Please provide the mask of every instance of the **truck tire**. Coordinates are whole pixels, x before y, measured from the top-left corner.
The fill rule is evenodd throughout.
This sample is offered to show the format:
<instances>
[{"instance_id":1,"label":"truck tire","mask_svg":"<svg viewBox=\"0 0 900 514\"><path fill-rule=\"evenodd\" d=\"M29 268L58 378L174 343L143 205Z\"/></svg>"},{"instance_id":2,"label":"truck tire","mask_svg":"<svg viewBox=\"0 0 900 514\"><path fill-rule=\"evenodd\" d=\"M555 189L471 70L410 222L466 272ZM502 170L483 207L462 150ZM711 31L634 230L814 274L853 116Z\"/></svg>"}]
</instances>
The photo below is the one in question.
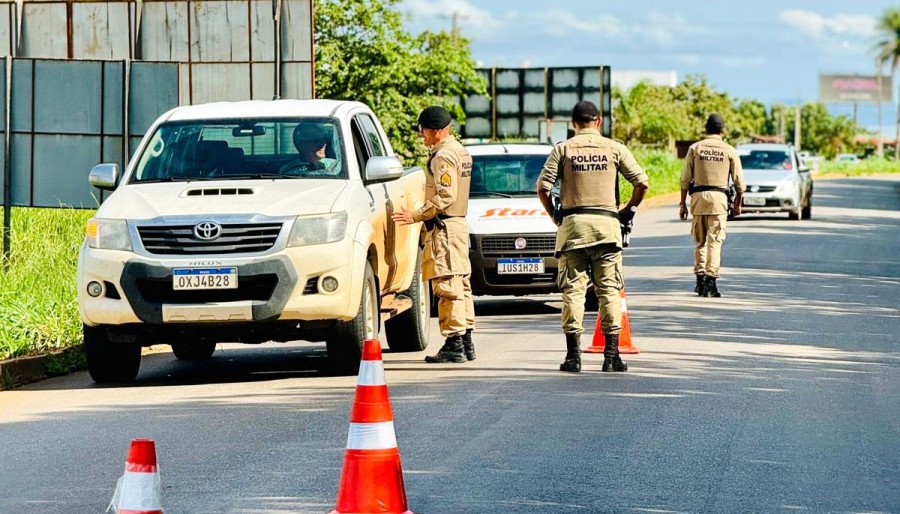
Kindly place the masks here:
<instances>
[{"instance_id":1,"label":"truck tire","mask_svg":"<svg viewBox=\"0 0 900 514\"><path fill-rule=\"evenodd\" d=\"M788 212L788 219L791 220L801 220L802 211L800 207L798 206L797 208L793 210Z\"/></svg>"},{"instance_id":2,"label":"truck tire","mask_svg":"<svg viewBox=\"0 0 900 514\"><path fill-rule=\"evenodd\" d=\"M330 369L334 374L343 375L351 375L357 373L360 365L363 342L367 339L378 337L380 326L380 309L379 302L380 294L372 267L368 262L366 265L359 309L357 315L349 321L338 321L326 339L327 357Z\"/></svg>"},{"instance_id":3,"label":"truck tire","mask_svg":"<svg viewBox=\"0 0 900 514\"><path fill-rule=\"evenodd\" d=\"M205 360L211 358L215 351L216 347L216 343L211 341L183 341L171 343L172 350L175 356L178 360Z\"/></svg>"},{"instance_id":4,"label":"truck tire","mask_svg":"<svg viewBox=\"0 0 900 514\"><path fill-rule=\"evenodd\" d=\"M90 327L83 324L83 332L88 371L94 382L98 384L119 383L129 383L135 379L139 371L141 358L141 345L132 343L114 343L108 340L106 330L102 327Z\"/></svg>"},{"instance_id":5,"label":"truck tire","mask_svg":"<svg viewBox=\"0 0 900 514\"><path fill-rule=\"evenodd\" d=\"M385 328L387 343L390 349L395 352L411 352L422 351L427 347L429 340L431 296L429 286L422 276L422 252L419 251L415 265L414 278L409 288L402 293L413 301L413 306L409 309L386 321Z\"/></svg>"}]
</instances>

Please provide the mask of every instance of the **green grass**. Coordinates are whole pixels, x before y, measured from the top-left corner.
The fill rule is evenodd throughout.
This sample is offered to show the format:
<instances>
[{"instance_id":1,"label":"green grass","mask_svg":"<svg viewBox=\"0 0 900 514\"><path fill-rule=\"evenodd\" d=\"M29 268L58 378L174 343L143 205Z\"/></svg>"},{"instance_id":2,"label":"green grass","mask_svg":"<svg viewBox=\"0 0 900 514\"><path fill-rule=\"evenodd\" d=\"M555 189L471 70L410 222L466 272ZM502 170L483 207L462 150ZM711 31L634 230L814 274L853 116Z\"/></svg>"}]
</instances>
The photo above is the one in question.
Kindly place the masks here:
<instances>
[{"instance_id":1,"label":"green grass","mask_svg":"<svg viewBox=\"0 0 900 514\"><path fill-rule=\"evenodd\" d=\"M900 161L874 158L869 158L854 163L843 161L826 161L821 164L816 176L821 176L834 174L836 175L859 176L886 173L900 173Z\"/></svg>"},{"instance_id":2,"label":"green grass","mask_svg":"<svg viewBox=\"0 0 900 514\"><path fill-rule=\"evenodd\" d=\"M0 360L17 356L40 353L81 343L82 339L76 292L76 268L79 249L84 236L84 225L94 211L66 209L12 208L11 251L8 268L0 272Z\"/></svg>"},{"instance_id":3,"label":"green grass","mask_svg":"<svg viewBox=\"0 0 900 514\"><path fill-rule=\"evenodd\" d=\"M670 153L656 150L649 150L635 149L633 153L638 162L649 176L650 188L645 198L680 191L680 178L682 170L683 162ZM632 186L620 177L621 202L625 203L631 198Z\"/></svg>"}]
</instances>

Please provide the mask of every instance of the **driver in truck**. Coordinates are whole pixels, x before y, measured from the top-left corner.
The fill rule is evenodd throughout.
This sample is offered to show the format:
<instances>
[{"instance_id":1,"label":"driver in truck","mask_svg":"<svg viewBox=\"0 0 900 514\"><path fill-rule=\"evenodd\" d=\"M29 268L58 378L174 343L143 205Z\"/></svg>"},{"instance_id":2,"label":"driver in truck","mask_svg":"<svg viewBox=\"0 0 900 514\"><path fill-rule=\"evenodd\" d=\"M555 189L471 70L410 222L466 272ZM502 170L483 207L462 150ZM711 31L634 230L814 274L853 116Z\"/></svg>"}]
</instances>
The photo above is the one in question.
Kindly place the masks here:
<instances>
[{"instance_id":1,"label":"driver in truck","mask_svg":"<svg viewBox=\"0 0 900 514\"><path fill-rule=\"evenodd\" d=\"M296 174L311 175L330 174L335 167L336 160L327 158L326 153L328 145L332 139L326 128L321 123L300 123L294 128L292 137L293 142L299 153L299 157L281 167L280 174Z\"/></svg>"}]
</instances>

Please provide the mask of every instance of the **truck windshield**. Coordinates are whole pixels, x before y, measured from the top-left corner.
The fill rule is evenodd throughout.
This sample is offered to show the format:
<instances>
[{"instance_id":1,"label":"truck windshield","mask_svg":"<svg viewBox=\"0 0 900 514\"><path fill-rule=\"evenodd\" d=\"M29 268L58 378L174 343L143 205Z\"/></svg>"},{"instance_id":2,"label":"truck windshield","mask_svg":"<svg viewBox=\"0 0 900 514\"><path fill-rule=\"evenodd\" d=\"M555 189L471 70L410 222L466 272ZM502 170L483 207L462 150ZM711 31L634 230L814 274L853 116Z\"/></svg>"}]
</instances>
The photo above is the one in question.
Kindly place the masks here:
<instances>
[{"instance_id":1,"label":"truck windshield","mask_svg":"<svg viewBox=\"0 0 900 514\"><path fill-rule=\"evenodd\" d=\"M470 196L475 197L500 196L535 196L536 183L547 156L539 154L530 155L479 155L473 156L473 169Z\"/></svg>"},{"instance_id":2,"label":"truck windshield","mask_svg":"<svg viewBox=\"0 0 900 514\"><path fill-rule=\"evenodd\" d=\"M233 180L257 178L274 179L309 178L347 178L345 160L339 124L335 118L304 118L276 119L231 119L184 121L163 123L157 128L139 158L131 183L203 180Z\"/></svg>"},{"instance_id":3,"label":"truck windshield","mask_svg":"<svg viewBox=\"0 0 900 514\"><path fill-rule=\"evenodd\" d=\"M759 151L755 150L741 154L739 150L742 168L746 169L765 170L778 170L791 169L792 167L790 154L784 151L779 150L771 151Z\"/></svg>"}]
</instances>

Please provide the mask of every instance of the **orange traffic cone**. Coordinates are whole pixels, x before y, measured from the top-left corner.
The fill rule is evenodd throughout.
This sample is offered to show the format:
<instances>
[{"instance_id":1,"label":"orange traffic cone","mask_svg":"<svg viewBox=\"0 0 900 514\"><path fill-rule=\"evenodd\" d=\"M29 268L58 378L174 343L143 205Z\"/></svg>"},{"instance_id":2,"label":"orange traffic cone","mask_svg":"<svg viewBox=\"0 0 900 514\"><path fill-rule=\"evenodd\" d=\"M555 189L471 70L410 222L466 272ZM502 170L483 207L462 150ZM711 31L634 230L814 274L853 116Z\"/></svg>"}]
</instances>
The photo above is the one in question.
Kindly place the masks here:
<instances>
[{"instance_id":1,"label":"orange traffic cone","mask_svg":"<svg viewBox=\"0 0 900 514\"><path fill-rule=\"evenodd\" d=\"M356 513L413 514L407 508L407 500L404 487L400 457L394 430L392 411L384 374L380 341L367 339L364 343L356 393L350 416L350 427L336 506L331 514Z\"/></svg>"},{"instance_id":2,"label":"orange traffic cone","mask_svg":"<svg viewBox=\"0 0 900 514\"><path fill-rule=\"evenodd\" d=\"M623 288L620 292L622 307L622 325L619 337L619 352L622 354L637 354L641 351L632 344L632 340L629 320L628 316L625 290ZM603 353L605 346L605 339L601 327L601 318L598 314L591 346L584 350L585 353Z\"/></svg>"},{"instance_id":3,"label":"orange traffic cone","mask_svg":"<svg viewBox=\"0 0 900 514\"><path fill-rule=\"evenodd\" d=\"M126 460L125 473L118 481L116 490L107 511L113 510L117 514L162 514L161 499L161 486L154 441L149 439L134 439L131 443L130 449Z\"/></svg>"}]
</instances>

